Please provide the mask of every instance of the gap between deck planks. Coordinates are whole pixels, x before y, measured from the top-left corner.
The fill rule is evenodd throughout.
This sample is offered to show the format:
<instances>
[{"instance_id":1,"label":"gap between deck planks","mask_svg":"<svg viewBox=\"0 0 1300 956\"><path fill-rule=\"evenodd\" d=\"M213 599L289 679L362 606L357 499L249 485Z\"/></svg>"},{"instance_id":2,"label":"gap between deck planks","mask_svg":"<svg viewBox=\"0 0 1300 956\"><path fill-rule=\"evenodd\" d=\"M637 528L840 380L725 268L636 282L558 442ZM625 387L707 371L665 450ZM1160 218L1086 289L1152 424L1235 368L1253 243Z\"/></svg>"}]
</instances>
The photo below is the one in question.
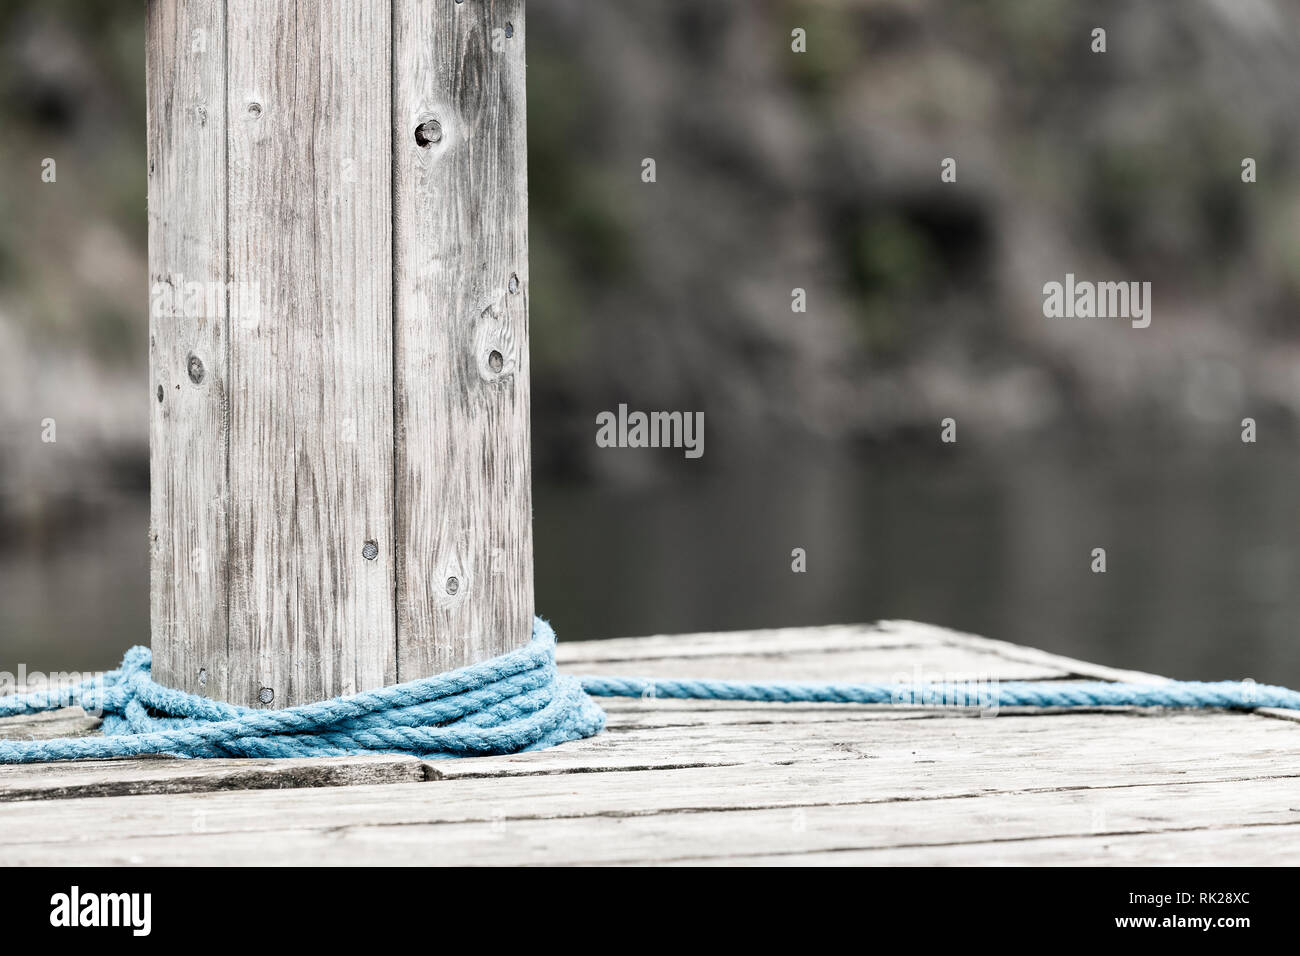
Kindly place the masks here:
<instances>
[{"instance_id":1,"label":"gap between deck planks","mask_svg":"<svg viewBox=\"0 0 1300 956\"><path fill-rule=\"evenodd\" d=\"M611 716L606 734L545 751L512 756L433 762L381 756L332 760L121 760L0 768L0 863L736 863L1296 862L1300 852L1300 726L1261 715L1122 711L979 719L976 711L613 699L600 701ZM940 675L948 679L1158 679L921 624L885 621L876 625L690 635L561 644L558 657L566 672L753 678L887 680ZM38 736L93 732L94 721L73 711L0 722L3 735Z\"/></svg>"}]
</instances>

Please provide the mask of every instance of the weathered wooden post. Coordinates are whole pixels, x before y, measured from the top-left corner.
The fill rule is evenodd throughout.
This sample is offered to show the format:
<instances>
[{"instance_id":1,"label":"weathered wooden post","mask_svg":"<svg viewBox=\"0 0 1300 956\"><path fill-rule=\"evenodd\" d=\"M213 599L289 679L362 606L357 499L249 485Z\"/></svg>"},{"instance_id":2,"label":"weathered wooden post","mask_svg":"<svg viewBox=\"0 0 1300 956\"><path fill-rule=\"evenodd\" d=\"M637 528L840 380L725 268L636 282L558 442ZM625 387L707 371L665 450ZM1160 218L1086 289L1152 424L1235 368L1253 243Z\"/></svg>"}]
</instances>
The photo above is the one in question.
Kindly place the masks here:
<instances>
[{"instance_id":1,"label":"weathered wooden post","mask_svg":"<svg viewBox=\"0 0 1300 956\"><path fill-rule=\"evenodd\" d=\"M148 7L149 266L153 298L151 321L152 642L157 680L237 704L286 706L423 676L501 653L528 641L533 613L527 334L528 293L524 27L523 0L400 0L350 3L243 0L209 3L150 0Z\"/></svg>"}]
</instances>

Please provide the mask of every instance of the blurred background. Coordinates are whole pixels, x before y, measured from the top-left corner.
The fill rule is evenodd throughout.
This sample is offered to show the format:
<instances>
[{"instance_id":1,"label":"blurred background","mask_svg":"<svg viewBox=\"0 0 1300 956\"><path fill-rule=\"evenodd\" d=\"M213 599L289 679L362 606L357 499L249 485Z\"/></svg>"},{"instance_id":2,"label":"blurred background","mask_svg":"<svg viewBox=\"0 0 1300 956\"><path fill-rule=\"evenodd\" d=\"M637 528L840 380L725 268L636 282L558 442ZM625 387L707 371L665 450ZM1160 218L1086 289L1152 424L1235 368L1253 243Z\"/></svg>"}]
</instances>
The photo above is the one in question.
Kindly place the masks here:
<instances>
[{"instance_id":1,"label":"blurred background","mask_svg":"<svg viewBox=\"0 0 1300 956\"><path fill-rule=\"evenodd\" d=\"M528 9L532 384L537 606L565 639L914 618L1112 664L1188 678L1241 678L1300 686L1300 322L1300 6L1285 0L877 2L535 0ZM148 435L144 4L9 0L0 5L0 668L87 669L114 665L127 645L148 640ZM1042 316L1042 285L1066 274L1153 284L1153 324L1140 331L1120 321L1051 322ZM705 455L596 447L595 415L619 405L705 412ZM938 441L943 417L958 420L957 444ZM1089 51L1093 27L1106 28L1108 53ZM40 182L42 158L57 159L57 184ZM1241 442L1241 419L1257 419L1259 442ZM939 182L943 158L957 159L957 183ZM1258 183L1241 183L1242 158L1257 160ZM1089 570L1094 547L1107 549L1107 574ZM642 158L657 160L657 183L641 183ZM793 28L807 31L807 54L791 53ZM794 547L807 550L807 573L791 573ZM794 287L806 289L807 313L791 312ZM40 441L45 418L57 421L57 444Z\"/></svg>"}]
</instances>

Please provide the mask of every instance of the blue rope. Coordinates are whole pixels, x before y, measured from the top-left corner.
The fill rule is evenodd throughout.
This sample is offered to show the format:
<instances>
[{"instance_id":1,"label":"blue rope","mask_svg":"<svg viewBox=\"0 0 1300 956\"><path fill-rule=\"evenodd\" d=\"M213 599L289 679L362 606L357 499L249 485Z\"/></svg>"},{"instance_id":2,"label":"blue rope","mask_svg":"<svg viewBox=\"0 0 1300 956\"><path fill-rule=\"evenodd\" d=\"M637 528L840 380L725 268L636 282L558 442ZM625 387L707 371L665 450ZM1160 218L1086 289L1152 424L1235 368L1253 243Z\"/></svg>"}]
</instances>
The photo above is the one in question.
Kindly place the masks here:
<instances>
[{"instance_id":1,"label":"blue rope","mask_svg":"<svg viewBox=\"0 0 1300 956\"><path fill-rule=\"evenodd\" d=\"M77 704L89 711L103 711L103 736L34 741L0 741L0 764L164 754L180 757L289 757L353 755L367 753L406 753L431 758L511 753L546 747L598 733L604 727L604 713L585 693L577 679L557 673L554 657L555 634L546 622L536 619L532 639L525 647L485 662L442 674L372 691L281 710L261 710L220 703L159 685L150 678L150 650L137 646L128 651L120 669L56 692L46 691L0 698L0 717L32 713Z\"/></svg>"},{"instance_id":2,"label":"blue rope","mask_svg":"<svg viewBox=\"0 0 1300 956\"><path fill-rule=\"evenodd\" d=\"M768 682L561 675L555 665L555 631L538 617L528 646L493 659L443 674L358 694L280 710L265 710L229 705L165 687L151 680L148 648L130 648L118 669L71 687L0 697L0 718L47 711L74 705L103 714L102 735L38 741L0 740L0 764L164 754L179 757L292 757L398 753L432 759L522 752L595 735L604 727L605 715L591 696L645 697L766 702L812 702L927 705L955 702L981 707L1087 708L1121 706L1250 710L1262 707L1300 709L1300 691L1248 682L1134 684L1099 682L1014 682L982 685L942 684Z\"/></svg>"},{"instance_id":3,"label":"blue rope","mask_svg":"<svg viewBox=\"0 0 1300 956\"><path fill-rule=\"evenodd\" d=\"M1117 706L1195 709L1212 708L1251 710L1258 708L1300 709L1300 692L1281 687L1244 682L1207 682L1173 681L1157 684L1100 682L912 683L757 682L717 680L580 676L583 689L592 696L645 697L791 703L801 702L931 706L1070 708L1074 709Z\"/></svg>"}]
</instances>

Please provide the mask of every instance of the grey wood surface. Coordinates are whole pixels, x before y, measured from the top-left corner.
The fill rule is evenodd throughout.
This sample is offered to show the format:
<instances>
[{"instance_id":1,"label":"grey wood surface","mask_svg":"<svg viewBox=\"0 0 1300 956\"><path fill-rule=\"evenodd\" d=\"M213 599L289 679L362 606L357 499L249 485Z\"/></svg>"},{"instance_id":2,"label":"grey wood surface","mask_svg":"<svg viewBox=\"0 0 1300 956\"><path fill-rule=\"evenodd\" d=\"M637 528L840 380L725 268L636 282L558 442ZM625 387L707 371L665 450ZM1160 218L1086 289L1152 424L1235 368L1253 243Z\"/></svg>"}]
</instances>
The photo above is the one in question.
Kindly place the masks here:
<instances>
[{"instance_id":1,"label":"grey wood surface","mask_svg":"<svg viewBox=\"0 0 1300 956\"><path fill-rule=\"evenodd\" d=\"M528 640L533 615L528 417L526 168L523 3L296 3L291 0L231 0L223 5L151 0L148 10L150 268L156 280L227 284L233 307L224 314L155 318L151 325L152 399L152 639L157 677L172 686L242 705L280 707L381 686L495 655ZM417 143L414 128L438 120L437 142Z\"/></svg>"},{"instance_id":2,"label":"grey wood surface","mask_svg":"<svg viewBox=\"0 0 1300 956\"><path fill-rule=\"evenodd\" d=\"M227 698L254 705L262 688L270 688L275 706L381 686L396 679L391 565L392 511L390 169L385 154L389 107L387 7L375 4L299 4L285 0L230 0L227 6L228 39L230 264L232 281L258 281L262 315L255 321L239 322L231 340L230 529L230 620ZM366 540L384 541L383 559L367 560L362 553Z\"/></svg>"},{"instance_id":3,"label":"grey wood surface","mask_svg":"<svg viewBox=\"0 0 1300 956\"><path fill-rule=\"evenodd\" d=\"M1262 714L1116 709L1099 712L981 716L979 710L609 699L607 732L591 739L515 756L421 762L407 756L278 761L116 760L0 769L0 863L580 864L584 863L815 864L1205 863L1283 864L1300 862L1300 725ZM794 629L560 644L559 657L566 672L785 678L895 679L918 668L975 679L1117 679L1129 673L926 625L888 621L874 626ZM90 729L76 711L0 724L0 733L39 734Z\"/></svg>"},{"instance_id":4,"label":"grey wood surface","mask_svg":"<svg viewBox=\"0 0 1300 956\"><path fill-rule=\"evenodd\" d=\"M405 0L394 5L393 42L394 296L397 451L396 472L398 643L402 679L445 671L528 643L533 619L528 338L527 178L524 3L516 0L456 4L438 0Z\"/></svg>"},{"instance_id":5,"label":"grey wood surface","mask_svg":"<svg viewBox=\"0 0 1300 956\"><path fill-rule=\"evenodd\" d=\"M228 629L228 458L230 395L228 376L229 328L225 317L227 164L226 141L225 24L222 5L150 0L147 21L147 137L150 298L151 590L151 627L155 669L173 685L198 690L197 676L203 667L211 688L224 687L223 667ZM187 284L205 283L202 308L185 309ZM216 287L219 300L216 314L208 308L206 290ZM197 383L190 377L190 361L197 361L203 372Z\"/></svg>"}]
</instances>

